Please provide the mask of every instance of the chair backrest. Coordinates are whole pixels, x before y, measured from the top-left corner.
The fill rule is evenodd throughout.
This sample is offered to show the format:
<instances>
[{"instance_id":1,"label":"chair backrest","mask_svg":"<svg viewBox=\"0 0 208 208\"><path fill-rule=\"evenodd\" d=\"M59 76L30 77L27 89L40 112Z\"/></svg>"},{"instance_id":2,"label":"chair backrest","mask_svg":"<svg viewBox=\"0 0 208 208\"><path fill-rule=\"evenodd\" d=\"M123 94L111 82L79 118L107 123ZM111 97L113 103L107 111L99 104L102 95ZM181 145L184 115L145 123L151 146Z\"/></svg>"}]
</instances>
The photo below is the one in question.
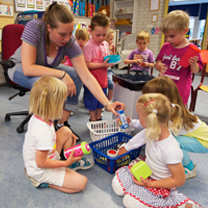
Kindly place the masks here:
<instances>
[{"instance_id":1,"label":"chair backrest","mask_svg":"<svg viewBox=\"0 0 208 208\"><path fill-rule=\"evenodd\" d=\"M22 44L22 40L20 39L25 26L20 24L9 24L4 27L2 31L2 60L8 60L14 53L17 48Z\"/></svg>"},{"instance_id":2,"label":"chair backrest","mask_svg":"<svg viewBox=\"0 0 208 208\"><path fill-rule=\"evenodd\" d=\"M138 48L137 43L136 45L136 40L137 34L129 34L125 36L120 39L121 45L121 51L124 50L133 50Z\"/></svg>"}]
</instances>

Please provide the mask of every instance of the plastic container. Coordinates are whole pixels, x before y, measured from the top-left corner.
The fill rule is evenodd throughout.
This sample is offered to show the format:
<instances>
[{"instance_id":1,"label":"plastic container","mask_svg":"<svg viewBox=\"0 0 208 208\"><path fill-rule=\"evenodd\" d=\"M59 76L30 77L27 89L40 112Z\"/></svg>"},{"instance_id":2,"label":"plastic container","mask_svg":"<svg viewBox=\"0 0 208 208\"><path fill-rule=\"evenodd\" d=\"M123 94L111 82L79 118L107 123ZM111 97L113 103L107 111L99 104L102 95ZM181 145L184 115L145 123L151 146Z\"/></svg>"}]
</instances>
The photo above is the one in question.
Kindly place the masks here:
<instances>
[{"instance_id":1,"label":"plastic container","mask_svg":"<svg viewBox=\"0 0 208 208\"><path fill-rule=\"evenodd\" d=\"M112 158L113 158L117 157L118 153L119 152L113 149L109 149L107 152L107 155Z\"/></svg>"},{"instance_id":2,"label":"plastic container","mask_svg":"<svg viewBox=\"0 0 208 208\"><path fill-rule=\"evenodd\" d=\"M139 117L136 111L136 107L135 106L138 99L142 94L142 89L145 83L154 78L153 76L149 75L145 75L141 74L141 72L133 70L130 70L129 74L113 74L114 90L113 97L113 101L119 101L125 104L126 105L125 112L126 117L128 116L133 119L135 119L139 118Z\"/></svg>"},{"instance_id":3,"label":"plastic container","mask_svg":"<svg viewBox=\"0 0 208 208\"><path fill-rule=\"evenodd\" d=\"M121 62L121 58L120 55L109 55L104 57L104 61L109 58L108 62L107 63L114 65L119 64L117 63Z\"/></svg>"},{"instance_id":4,"label":"plastic container","mask_svg":"<svg viewBox=\"0 0 208 208\"><path fill-rule=\"evenodd\" d=\"M148 166L144 161L140 161L138 162L134 165L132 166L130 170L136 179L140 182L141 182L140 176L141 177L143 177L145 179L149 177L152 173L151 169Z\"/></svg>"},{"instance_id":5,"label":"plastic container","mask_svg":"<svg viewBox=\"0 0 208 208\"><path fill-rule=\"evenodd\" d=\"M200 49L195 46L191 44L190 45L188 49L182 57L179 62L179 64L183 67L187 67L189 66L189 62L188 62L191 57L198 56L198 55L201 51Z\"/></svg>"},{"instance_id":6,"label":"plastic container","mask_svg":"<svg viewBox=\"0 0 208 208\"><path fill-rule=\"evenodd\" d=\"M122 129L130 128L129 127L129 125L126 119L126 118L125 114L123 110L119 110L118 112L117 110L118 115L116 117L117 122L121 128Z\"/></svg>"},{"instance_id":7,"label":"plastic container","mask_svg":"<svg viewBox=\"0 0 208 208\"><path fill-rule=\"evenodd\" d=\"M120 132L122 132L130 135L135 129L130 127L125 129L121 129L119 125L117 123L116 119L111 119L113 120L106 120L91 122L87 122L87 126L90 132L90 136L92 141L96 141L113 134Z\"/></svg>"},{"instance_id":8,"label":"plastic container","mask_svg":"<svg viewBox=\"0 0 208 208\"><path fill-rule=\"evenodd\" d=\"M118 133L117 133L102 139L101 140L90 143L90 146L92 150L93 154L93 158L96 164L106 171L112 174L120 167L128 165L130 162L138 157L141 149L142 147L139 148L128 152L124 154L114 158L112 158L107 155L107 151L110 149L115 149L118 145L118 144L122 142L126 143L133 137L131 136L120 132Z\"/></svg>"},{"instance_id":9,"label":"plastic container","mask_svg":"<svg viewBox=\"0 0 208 208\"><path fill-rule=\"evenodd\" d=\"M113 82L114 82L130 90L137 91L141 91L145 83L156 77L149 75L145 75L140 72L137 70L129 70L131 71L127 74L113 74Z\"/></svg>"},{"instance_id":10,"label":"plastic container","mask_svg":"<svg viewBox=\"0 0 208 208\"><path fill-rule=\"evenodd\" d=\"M81 156L85 154L86 155L90 153L90 147L88 143L84 141L83 143L82 141L82 143L72 147L68 149L64 150L64 154L65 158L68 158L71 154L71 153L74 149L75 151L73 156L76 157Z\"/></svg>"}]
</instances>

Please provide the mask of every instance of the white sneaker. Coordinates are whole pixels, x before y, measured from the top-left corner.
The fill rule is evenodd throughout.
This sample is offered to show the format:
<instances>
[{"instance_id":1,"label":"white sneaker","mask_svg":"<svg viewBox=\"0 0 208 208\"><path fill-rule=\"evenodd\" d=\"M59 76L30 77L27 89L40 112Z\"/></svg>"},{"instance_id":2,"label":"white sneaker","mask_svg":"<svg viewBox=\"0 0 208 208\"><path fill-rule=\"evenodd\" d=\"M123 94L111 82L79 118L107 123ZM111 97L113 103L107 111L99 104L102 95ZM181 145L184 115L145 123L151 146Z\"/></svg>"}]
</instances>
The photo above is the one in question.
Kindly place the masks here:
<instances>
[{"instance_id":1,"label":"white sneaker","mask_svg":"<svg viewBox=\"0 0 208 208\"><path fill-rule=\"evenodd\" d=\"M187 179L192 178L196 176L196 166L194 163L194 169L190 171L189 169L185 168L183 169L188 173L185 174L186 178Z\"/></svg>"}]
</instances>

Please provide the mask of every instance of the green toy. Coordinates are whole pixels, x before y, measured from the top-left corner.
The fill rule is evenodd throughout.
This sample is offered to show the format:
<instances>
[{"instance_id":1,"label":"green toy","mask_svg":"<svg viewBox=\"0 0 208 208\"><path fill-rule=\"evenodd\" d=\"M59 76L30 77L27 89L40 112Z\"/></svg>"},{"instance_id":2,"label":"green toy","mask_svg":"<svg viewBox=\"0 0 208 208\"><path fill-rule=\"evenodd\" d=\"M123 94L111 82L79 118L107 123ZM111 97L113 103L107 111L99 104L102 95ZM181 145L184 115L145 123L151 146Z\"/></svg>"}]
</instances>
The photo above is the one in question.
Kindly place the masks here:
<instances>
[{"instance_id":1,"label":"green toy","mask_svg":"<svg viewBox=\"0 0 208 208\"><path fill-rule=\"evenodd\" d=\"M143 177L145 179L149 177L152 173L151 169L148 166L144 161L139 161L139 162L135 164L135 165L130 168L130 170L131 172L138 181L141 182L140 176L141 177Z\"/></svg>"}]
</instances>

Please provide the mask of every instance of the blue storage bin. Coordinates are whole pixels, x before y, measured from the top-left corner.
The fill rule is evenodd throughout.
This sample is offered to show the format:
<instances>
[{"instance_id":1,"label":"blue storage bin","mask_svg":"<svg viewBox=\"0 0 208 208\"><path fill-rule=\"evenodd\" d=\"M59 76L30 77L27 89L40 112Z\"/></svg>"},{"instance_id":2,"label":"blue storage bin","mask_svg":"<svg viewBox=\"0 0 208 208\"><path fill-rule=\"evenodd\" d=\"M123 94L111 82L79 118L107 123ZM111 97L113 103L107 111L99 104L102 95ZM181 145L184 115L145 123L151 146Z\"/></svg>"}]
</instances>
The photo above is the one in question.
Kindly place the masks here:
<instances>
[{"instance_id":1,"label":"blue storage bin","mask_svg":"<svg viewBox=\"0 0 208 208\"><path fill-rule=\"evenodd\" d=\"M123 142L126 143L133 137L131 136L120 132L115 134L114 134L100 140L96 141L93 142L89 144L92 150L93 154L93 158L96 164L108 172L112 174L113 173L120 167L128 165L130 162L138 157L142 147L138 148L139 149L132 150L122 155L115 158L112 158L107 155L107 151L110 149L115 149L119 143Z\"/></svg>"}]
</instances>

